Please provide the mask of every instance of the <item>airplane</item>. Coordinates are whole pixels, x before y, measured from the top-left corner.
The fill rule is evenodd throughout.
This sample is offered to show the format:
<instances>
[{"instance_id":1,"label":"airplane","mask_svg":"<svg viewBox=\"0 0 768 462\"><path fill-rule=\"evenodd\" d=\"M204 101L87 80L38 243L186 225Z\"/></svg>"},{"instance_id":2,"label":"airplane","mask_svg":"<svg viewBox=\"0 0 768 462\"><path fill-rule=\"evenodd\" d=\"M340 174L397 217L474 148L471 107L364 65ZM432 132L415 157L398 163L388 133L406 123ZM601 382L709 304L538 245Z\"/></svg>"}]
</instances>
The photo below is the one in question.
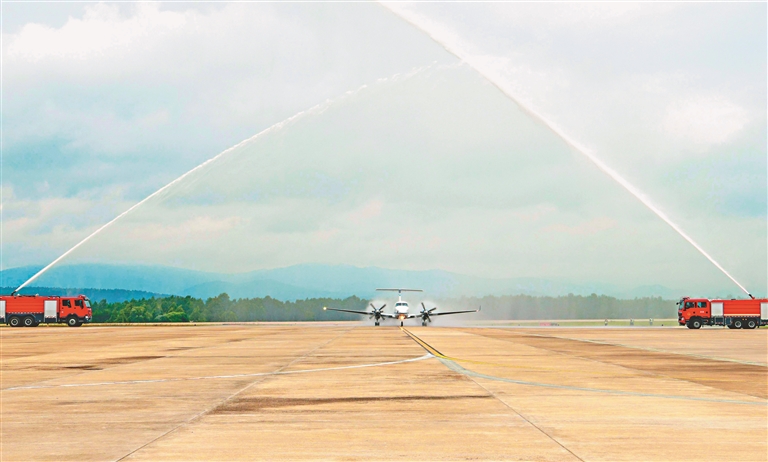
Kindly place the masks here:
<instances>
[{"instance_id":1,"label":"airplane","mask_svg":"<svg viewBox=\"0 0 768 462\"><path fill-rule=\"evenodd\" d=\"M424 290L418 289L390 288L376 288L377 291L398 291L398 300L395 305L394 313L384 313L383 309L388 305L384 304L377 309L371 302L372 311L358 311L323 307L323 310L346 312L365 315L375 319L375 326L379 326L382 318L399 319L401 328L405 319L421 317L422 321L422 326L427 326L427 322L431 322L431 316L437 316L454 314L476 312L481 310L467 310L446 312L434 313L437 307L427 310L423 302L421 302L422 310L418 313L409 314L409 303L402 300L402 292L421 292Z\"/></svg>"}]
</instances>

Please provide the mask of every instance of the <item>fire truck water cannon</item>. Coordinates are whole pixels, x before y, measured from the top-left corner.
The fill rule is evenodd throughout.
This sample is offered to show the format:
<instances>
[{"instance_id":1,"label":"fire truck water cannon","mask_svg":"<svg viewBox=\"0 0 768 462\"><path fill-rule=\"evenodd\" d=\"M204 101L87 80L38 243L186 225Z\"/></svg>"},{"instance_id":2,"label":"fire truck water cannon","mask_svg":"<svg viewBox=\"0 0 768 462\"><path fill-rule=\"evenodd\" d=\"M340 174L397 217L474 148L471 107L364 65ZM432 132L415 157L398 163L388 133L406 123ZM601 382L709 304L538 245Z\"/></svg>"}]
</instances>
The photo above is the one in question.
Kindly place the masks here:
<instances>
[{"instance_id":1,"label":"fire truck water cannon","mask_svg":"<svg viewBox=\"0 0 768 462\"><path fill-rule=\"evenodd\" d=\"M678 303L678 323L692 329L698 329L702 326L713 325L725 326L732 329L752 329L762 326L768 325L768 299L757 299L750 294L750 299L738 300L711 299L683 297Z\"/></svg>"},{"instance_id":2,"label":"fire truck water cannon","mask_svg":"<svg viewBox=\"0 0 768 462\"><path fill-rule=\"evenodd\" d=\"M0 322L15 327L34 327L40 324L66 323L69 327L78 327L85 323L92 322L92 311L89 299L83 295L71 296L57 296L17 295L15 290L10 296L0 296Z\"/></svg>"}]
</instances>

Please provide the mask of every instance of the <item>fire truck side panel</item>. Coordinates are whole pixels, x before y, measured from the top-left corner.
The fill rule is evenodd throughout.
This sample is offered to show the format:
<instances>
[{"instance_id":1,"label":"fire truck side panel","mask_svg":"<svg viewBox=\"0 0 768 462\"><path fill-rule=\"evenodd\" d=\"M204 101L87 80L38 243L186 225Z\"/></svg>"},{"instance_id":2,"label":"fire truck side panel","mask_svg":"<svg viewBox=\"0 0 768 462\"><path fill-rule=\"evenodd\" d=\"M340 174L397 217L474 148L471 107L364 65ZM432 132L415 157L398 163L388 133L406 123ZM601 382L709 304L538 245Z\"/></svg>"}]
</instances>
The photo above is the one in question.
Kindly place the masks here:
<instances>
[{"instance_id":1,"label":"fire truck side panel","mask_svg":"<svg viewBox=\"0 0 768 462\"><path fill-rule=\"evenodd\" d=\"M768 302L761 302L760 307L761 305L760 313L761 311L761 321L768 321Z\"/></svg>"},{"instance_id":2,"label":"fire truck side panel","mask_svg":"<svg viewBox=\"0 0 768 462\"><path fill-rule=\"evenodd\" d=\"M722 302L714 302L714 300L711 304L711 316L714 317L723 317L724 313L724 307Z\"/></svg>"},{"instance_id":3,"label":"fire truck side panel","mask_svg":"<svg viewBox=\"0 0 768 462\"><path fill-rule=\"evenodd\" d=\"M19 318L23 319L30 316L34 319L35 324L45 322L44 311L44 300L49 300L56 304L56 299L50 299L47 297L15 297L9 300L6 300L6 305L5 309L7 317L9 321L14 315Z\"/></svg>"},{"instance_id":4,"label":"fire truck side panel","mask_svg":"<svg viewBox=\"0 0 768 462\"><path fill-rule=\"evenodd\" d=\"M42 301L43 297L17 297L9 301L6 308L9 313L14 313L18 314L23 313L27 314L29 313L38 314L43 314L43 305Z\"/></svg>"},{"instance_id":5,"label":"fire truck side panel","mask_svg":"<svg viewBox=\"0 0 768 462\"><path fill-rule=\"evenodd\" d=\"M724 316L729 317L760 317L760 301L754 300L722 300L724 308ZM721 300L713 300L713 302L720 302Z\"/></svg>"},{"instance_id":6,"label":"fire truck side panel","mask_svg":"<svg viewBox=\"0 0 768 462\"><path fill-rule=\"evenodd\" d=\"M8 297L6 300L6 317L5 322L9 322L15 317L22 322L24 318L32 317L35 325L44 321L44 306L43 299L50 299L47 297Z\"/></svg>"},{"instance_id":7,"label":"fire truck side panel","mask_svg":"<svg viewBox=\"0 0 768 462\"><path fill-rule=\"evenodd\" d=\"M56 300L44 300L44 317L46 321L52 319L56 321L58 308L58 304Z\"/></svg>"},{"instance_id":8,"label":"fire truck side panel","mask_svg":"<svg viewBox=\"0 0 768 462\"><path fill-rule=\"evenodd\" d=\"M4 300L0 300L0 322L4 323L5 321L6 301Z\"/></svg>"}]
</instances>

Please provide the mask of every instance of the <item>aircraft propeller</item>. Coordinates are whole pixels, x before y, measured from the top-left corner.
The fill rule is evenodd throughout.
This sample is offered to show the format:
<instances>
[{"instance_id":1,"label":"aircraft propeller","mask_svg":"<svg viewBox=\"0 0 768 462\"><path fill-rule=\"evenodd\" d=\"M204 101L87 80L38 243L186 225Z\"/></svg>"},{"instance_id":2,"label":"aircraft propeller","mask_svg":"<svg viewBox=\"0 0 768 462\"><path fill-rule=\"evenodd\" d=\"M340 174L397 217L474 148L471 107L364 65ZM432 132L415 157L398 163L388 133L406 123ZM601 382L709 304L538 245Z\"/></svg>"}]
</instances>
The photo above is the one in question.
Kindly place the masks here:
<instances>
[{"instance_id":1,"label":"aircraft propeller","mask_svg":"<svg viewBox=\"0 0 768 462\"><path fill-rule=\"evenodd\" d=\"M369 318L375 318L376 323L377 322L383 317L382 314L383 309L387 306L384 303L380 308L376 308L372 302L370 305L373 311L370 313Z\"/></svg>"},{"instance_id":2,"label":"aircraft propeller","mask_svg":"<svg viewBox=\"0 0 768 462\"><path fill-rule=\"evenodd\" d=\"M422 309L420 313L420 315L422 319L422 325L426 325L427 322L431 322L430 314L437 309L437 307L427 310L423 301L421 304L422 305Z\"/></svg>"}]
</instances>

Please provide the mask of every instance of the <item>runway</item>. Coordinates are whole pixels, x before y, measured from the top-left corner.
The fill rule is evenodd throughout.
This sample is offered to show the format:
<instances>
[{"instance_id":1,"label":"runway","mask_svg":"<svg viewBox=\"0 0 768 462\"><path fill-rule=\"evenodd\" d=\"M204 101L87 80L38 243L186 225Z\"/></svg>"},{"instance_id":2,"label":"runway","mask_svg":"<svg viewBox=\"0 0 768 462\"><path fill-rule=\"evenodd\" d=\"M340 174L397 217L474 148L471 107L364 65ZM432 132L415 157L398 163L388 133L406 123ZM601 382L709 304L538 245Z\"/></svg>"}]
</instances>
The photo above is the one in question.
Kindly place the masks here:
<instances>
[{"instance_id":1,"label":"runway","mask_svg":"<svg viewBox=\"0 0 768 462\"><path fill-rule=\"evenodd\" d=\"M15 329L0 328L2 380L2 460L361 460L766 460L768 451L768 330L745 331L718 329L525 329L361 327L354 323L322 327L315 325L235 325L147 326Z\"/></svg>"}]
</instances>

